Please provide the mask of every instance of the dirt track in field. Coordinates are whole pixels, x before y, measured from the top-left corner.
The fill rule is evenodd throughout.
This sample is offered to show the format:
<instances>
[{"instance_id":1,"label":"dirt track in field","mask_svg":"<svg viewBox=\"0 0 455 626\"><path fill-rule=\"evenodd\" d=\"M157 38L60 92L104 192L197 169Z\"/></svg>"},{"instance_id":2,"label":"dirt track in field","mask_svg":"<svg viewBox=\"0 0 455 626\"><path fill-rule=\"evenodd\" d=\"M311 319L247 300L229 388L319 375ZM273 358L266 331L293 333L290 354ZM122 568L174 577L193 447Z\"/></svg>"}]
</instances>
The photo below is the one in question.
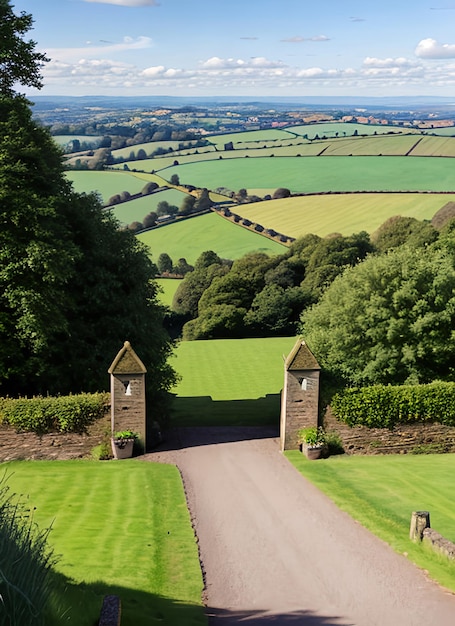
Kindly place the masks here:
<instances>
[{"instance_id":1,"label":"dirt track in field","mask_svg":"<svg viewBox=\"0 0 455 626\"><path fill-rule=\"evenodd\" d=\"M184 481L188 502L199 544L201 561L206 583L205 598L210 626L254 625L319 626L351 625L360 626L453 626L455 622L455 597L427 579L424 573L356 523L299 474L280 452L276 433L266 429L195 428L178 430L176 442L170 441L173 450L157 451L146 456L150 460L173 463L179 467Z\"/></svg>"}]
</instances>

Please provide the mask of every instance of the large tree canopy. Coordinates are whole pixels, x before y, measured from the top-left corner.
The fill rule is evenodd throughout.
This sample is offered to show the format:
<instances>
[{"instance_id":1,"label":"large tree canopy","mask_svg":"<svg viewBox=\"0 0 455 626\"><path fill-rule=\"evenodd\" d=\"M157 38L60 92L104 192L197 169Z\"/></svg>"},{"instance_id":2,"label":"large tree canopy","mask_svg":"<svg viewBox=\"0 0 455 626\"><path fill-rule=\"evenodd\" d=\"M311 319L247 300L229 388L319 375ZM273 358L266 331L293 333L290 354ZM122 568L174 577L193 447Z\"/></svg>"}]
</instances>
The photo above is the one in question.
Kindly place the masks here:
<instances>
[{"instance_id":1,"label":"large tree canopy","mask_svg":"<svg viewBox=\"0 0 455 626\"><path fill-rule=\"evenodd\" d=\"M393 252L379 256L372 256L335 279L318 304L303 314L301 332L323 368L347 383L357 385L379 383L429 382L435 379L453 379L455 371L453 360L455 345L454 327L455 321L455 270L451 256L447 251L434 248L416 249L405 246Z\"/></svg>"},{"instance_id":2,"label":"large tree canopy","mask_svg":"<svg viewBox=\"0 0 455 626\"><path fill-rule=\"evenodd\" d=\"M163 328L164 311L157 298L157 287L153 280L156 270L145 250L131 232L120 230L118 224L102 207L97 195L76 194L65 177L60 152L48 131L33 121L28 101L12 92L12 83L40 86L39 63L44 59L33 52L33 42L23 47L23 36L31 23L31 16L14 17L7 1L0 0L0 143L0 373L0 394L62 393L99 390L108 387L107 369L125 340L129 340L147 366L151 390L156 392L168 389L173 383L175 374L166 362L173 346Z\"/></svg>"}]
</instances>

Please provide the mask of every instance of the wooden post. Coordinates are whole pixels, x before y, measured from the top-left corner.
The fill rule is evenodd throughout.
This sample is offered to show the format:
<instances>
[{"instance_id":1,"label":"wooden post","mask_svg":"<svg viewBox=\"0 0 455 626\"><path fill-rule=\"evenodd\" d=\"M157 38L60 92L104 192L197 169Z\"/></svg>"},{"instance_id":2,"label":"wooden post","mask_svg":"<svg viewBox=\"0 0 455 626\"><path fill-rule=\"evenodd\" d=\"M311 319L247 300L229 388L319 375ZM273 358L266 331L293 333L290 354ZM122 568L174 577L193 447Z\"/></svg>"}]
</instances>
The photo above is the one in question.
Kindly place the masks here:
<instances>
[{"instance_id":1,"label":"wooden post","mask_svg":"<svg viewBox=\"0 0 455 626\"><path fill-rule=\"evenodd\" d=\"M119 597L115 595L108 595L104 597L99 621L98 626L120 626L121 620L121 602Z\"/></svg>"},{"instance_id":2,"label":"wooden post","mask_svg":"<svg viewBox=\"0 0 455 626\"><path fill-rule=\"evenodd\" d=\"M430 528L430 513L427 511L416 511L412 513L410 528L410 539L414 541L422 541L423 537L423 532L425 528Z\"/></svg>"}]
</instances>

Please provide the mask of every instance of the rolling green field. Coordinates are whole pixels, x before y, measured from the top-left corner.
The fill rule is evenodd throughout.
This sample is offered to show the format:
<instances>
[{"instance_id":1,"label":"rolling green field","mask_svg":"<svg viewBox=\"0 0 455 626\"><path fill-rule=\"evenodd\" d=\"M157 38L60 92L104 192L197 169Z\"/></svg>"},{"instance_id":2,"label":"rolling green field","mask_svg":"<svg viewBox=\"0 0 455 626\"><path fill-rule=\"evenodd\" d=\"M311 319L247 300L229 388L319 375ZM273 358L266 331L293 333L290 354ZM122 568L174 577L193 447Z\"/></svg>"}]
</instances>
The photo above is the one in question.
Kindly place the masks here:
<instances>
[{"instance_id":1,"label":"rolling green field","mask_svg":"<svg viewBox=\"0 0 455 626\"><path fill-rule=\"evenodd\" d=\"M66 176L73 184L74 189L79 193L89 193L94 191L99 194L104 202L107 202L110 197L123 191L127 191L132 194L139 193L145 184L144 179L140 178L129 172L105 171L67 171Z\"/></svg>"},{"instance_id":2,"label":"rolling green field","mask_svg":"<svg viewBox=\"0 0 455 626\"><path fill-rule=\"evenodd\" d=\"M162 278L158 278L156 281L160 287L161 291L159 295L159 301L165 305L171 307L173 300L174 295L178 287L181 282L181 279Z\"/></svg>"},{"instance_id":3,"label":"rolling green field","mask_svg":"<svg viewBox=\"0 0 455 626\"><path fill-rule=\"evenodd\" d=\"M423 157L329 157L275 158L227 159L180 165L172 168L172 173L176 173L182 182L190 182L196 186L213 189L223 186L231 189L250 188L260 189L264 186L271 188L285 187L290 189L292 193L313 193L327 191L335 192L360 191L455 191L455 171L454 162L450 159Z\"/></svg>"},{"instance_id":4,"label":"rolling green field","mask_svg":"<svg viewBox=\"0 0 455 626\"><path fill-rule=\"evenodd\" d=\"M371 234L390 217L398 215L429 221L437 211L448 202L455 201L455 194L351 194L306 196L267 201L243 205L236 210L244 217L263 226L296 238L309 233L316 234L323 237L336 232L347 235L364 230Z\"/></svg>"},{"instance_id":5,"label":"rolling green field","mask_svg":"<svg viewBox=\"0 0 455 626\"><path fill-rule=\"evenodd\" d=\"M283 355L288 355L295 343L295 337L277 337L271 338L180 342L171 363L181 377L181 382L171 391L175 394L172 416L172 425L200 426L205 425L278 425L280 413L280 392L283 386L284 372Z\"/></svg>"},{"instance_id":6,"label":"rolling green field","mask_svg":"<svg viewBox=\"0 0 455 626\"><path fill-rule=\"evenodd\" d=\"M280 254L286 251L285 246L239 226L214 213L210 213L170 224L138 234L138 238L147 245L150 251L151 258L156 262L161 253L167 252L175 263L181 257L185 257L188 263L193 264L203 251L212 250L217 253L220 257L235 260L248 252L262 251L272 255Z\"/></svg>"},{"instance_id":7,"label":"rolling green field","mask_svg":"<svg viewBox=\"0 0 455 626\"><path fill-rule=\"evenodd\" d=\"M156 210L158 203L166 201L171 205L179 207L187 194L175 189L169 189L154 193L123 203L116 205L110 210L121 223L128 224L134 221L142 222L145 216L149 213Z\"/></svg>"},{"instance_id":8,"label":"rolling green field","mask_svg":"<svg viewBox=\"0 0 455 626\"><path fill-rule=\"evenodd\" d=\"M9 474L8 484L12 492L28 494L31 507L37 507L33 517L41 529L52 526L49 542L57 555L62 555L56 567L60 575L72 579L69 586L58 580L55 591L60 592L60 603L70 612L63 618L65 623L81 626L93 626L97 621L104 595L114 593L122 598L122 626L135 626L142 624L165 623L173 626L206 624L201 599L203 584L195 539L186 505L181 479L177 467L134 460L114 461L53 461L7 462L3 467Z\"/></svg>"},{"instance_id":9,"label":"rolling green field","mask_svg":"<svg viewBox=\"0 0 455 626\"><path fill-rule=\"evenodd\" d=\"M455 454L415 456L404 455L368 456L337 456L321 461L309 461L298 451L287 451L286 455L299 471L332 499L336 505L391 546L396 552L406 554L416 564L429 572L430 576L455 593L455 565L451 562L422 545L412 543L409 539L410 518L413 511L424 510L430 511L431 527L447 538L455 542L455 510L453 506L453 473L455 469Z\"/></svg>"}]
</instances>

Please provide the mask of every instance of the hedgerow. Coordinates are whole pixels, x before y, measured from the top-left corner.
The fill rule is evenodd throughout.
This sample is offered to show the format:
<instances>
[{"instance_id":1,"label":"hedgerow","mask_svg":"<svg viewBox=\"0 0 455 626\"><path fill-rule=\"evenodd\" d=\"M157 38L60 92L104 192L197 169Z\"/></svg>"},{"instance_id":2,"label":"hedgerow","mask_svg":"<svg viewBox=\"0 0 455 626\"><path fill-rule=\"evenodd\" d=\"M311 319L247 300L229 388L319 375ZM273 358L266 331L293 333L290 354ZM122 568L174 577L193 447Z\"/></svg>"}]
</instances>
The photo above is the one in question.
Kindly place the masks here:
<instances>
[{"instance_id":1,"label":"hedgerow","mask_svg":"<svg viewBox=\"0 0 455 626\"><path fill-rule=\"evenodd\" d=\"M108 393L97 393L91 394L83 393L69 396L21 398L16 399L6 398L0 398L0 422L14 427L17 432L33 432L39 435L51 432L80 433L86 432L89 425L104 415L105 407L108 402Z\"/></svg>"},{"instance_id":2,"label":"hedgerow","mask_svg":"<svg viewBox=\"0 0 455 626\"><path fill-rule=\"evenodd\" d=\"M371 428L387 428L392 429L396 424L434 422L450 426L455 426L455 383L449 383L437 381L429 384L419 385L387 386L377 385L359 388L348 388L334 395L331 402L331 409L336 418L350 426L361 425Z\"/></svg>"}]
</instances>

